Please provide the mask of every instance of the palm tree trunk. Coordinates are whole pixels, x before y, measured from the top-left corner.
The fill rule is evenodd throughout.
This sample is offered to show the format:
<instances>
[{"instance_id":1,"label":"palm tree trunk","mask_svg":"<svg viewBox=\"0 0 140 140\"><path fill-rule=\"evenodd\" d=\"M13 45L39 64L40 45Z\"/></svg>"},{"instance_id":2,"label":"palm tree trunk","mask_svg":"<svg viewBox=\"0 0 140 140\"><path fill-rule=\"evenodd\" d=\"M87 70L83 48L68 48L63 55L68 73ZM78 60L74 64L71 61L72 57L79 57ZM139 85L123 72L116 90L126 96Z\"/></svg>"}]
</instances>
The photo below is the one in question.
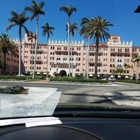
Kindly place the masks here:
<instances>
[{"instance_id":1,"label":"palm tree trunk","mask_svg":"<svg viewBox=\"0 0 140 140\"><path fill-rule=\"evenodd\" d=\"M21 27L19 25L19 70L18 75L21 76L21 40L22 36L21 33Z\"/></svg>"},{"instance_id":2,"label":"palm tree trunk","mask_svg":"<svg viewBox=\"0 0 140 140\"><path fill-rule=\"evenodd\" d=\"M36 40L35 53L34 62L34 66L33 79L35 79L35 75L36 67L36 62L37 52L38 38L38 15L36 18Z\"/></svg>"},{"instance_id":3,"label":"palm tree trunk","mask_svg":"<svg viewBox=\"0 0 140 140\"><path fill-rule=\"evenodd\" d=\"M137 67L136 78L139 78L139 59L137 62Z\"/></svg>"},{"instance_id":4,"label":"palm tree trunk","mask_svg":"<svg viewBox=\"0 0 140 140\"><path fill-rule=\"evenodd\" d=\"M86 67L87 71L87 80L89 77L89 41L90 39L88 37L87 42L87 69Z\"/></svg>"},{"instance_id":5,"label":"palm tree trunk","mask_svg":"<svg viewBox=\"0 0 140 140\"><path fill-rule=\"evenodd\" d=\"M72 61L71 66L71 72L73 77L73 58L72 53L73 51L72 50L73 46L72 41L73 41L72 36L71 34L71 63Z\"/></svg>"},{"instance_id":6,"label":"palm tree trunk","mask_svg":"<svg viewBox=\"0 0 140 140\"><path fill-rule=\"evenodd\" d=\"M33 72L33 52L32 50L32 54L31 65L31 72ZM33 40L31 40L31 45L32 47L31 48L33 49Z\"/></svg>"},{"instance_id":7,"label":"palm tree trunk","mask_svg":"<svg viewBox=\"0 0 140 140\"><path fill-rule=\"evenodd\" d=\"M99 41L99 36L96 36L96 45L95 58L95 76L97 79L97 67L98 57L98 53Z\"/></svg>"},{"instance_id":8,"label":"palm tree trunk","mask_svg":"<svg viewBox=\"0 0 140 140\"><path fill-rule=\"evenodd\" d=\"M6 53L4 53L4 63L3 72L5 75L6 65Z\"/></svg>"},{"instance_id":9,"label":"palm tree trunk","mask_svg":"<svg viewBox=\"0 0 140 140\"><path fill-rule=\"evenodd\" d=\"M85 76L87 76L87 58L88 52L87 54L88 50L88 46L87 48L88 44L87 46L88 43L86 38L86 59L84 60L86 60L85 64L86 62L85 67Z\"/></svg>"},{"instance_id":10,"label":"palm tree trunk","mask_svg":"<svg viewBox=\"0 0 140 140\"><path fill-rule=\"evenodd\" d=\"M70 76L70 19L68 17L68 54L69 66L69 78Z\"/></svg>"},{"instance_id":11,"label":"palm tree trunk","mask_svg":"<svg viewBox=\"0 0 140 140\"><path fill-rule=\"evenodd\" d=\"M49 42L49 37L47 38L47 46L46 49L47 49L47 72L46 73L47 73L47 77L48 77L48 55L49 55L49 46L48 46L48 42ZM48 48L47 48L48 47Z\"/></svg>"}]
</instances>

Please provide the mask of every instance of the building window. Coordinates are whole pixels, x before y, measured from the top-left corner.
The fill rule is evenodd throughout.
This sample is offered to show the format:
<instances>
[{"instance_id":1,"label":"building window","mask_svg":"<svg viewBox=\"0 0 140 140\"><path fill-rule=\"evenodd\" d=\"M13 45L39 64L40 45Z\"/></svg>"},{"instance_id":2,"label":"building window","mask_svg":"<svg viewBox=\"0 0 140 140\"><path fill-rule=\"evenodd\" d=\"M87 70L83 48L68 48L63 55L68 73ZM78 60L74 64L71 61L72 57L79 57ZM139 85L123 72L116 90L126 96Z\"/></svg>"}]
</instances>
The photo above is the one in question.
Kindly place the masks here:
<instances>
[{"instance_id":1,"label":"building window","mask_svg":"<svg viewBox=\"0 0 140 140\"><path fill-rule=\"evenodd\" d=\"M133 47L132 52L137 52L137 50L138 49L134 48Z\"/></svg>"},{"instance_id":2,"label":"building window","mask_svg":"<svg viewBox=\"0 0 140 140\"><path fill-rule=\"evenodd\" d=\"M81 47L77 47L77 50L81 50Z\"/></svg>"},{"instance_id":3,"label":"building window","mask_svg":"<svg viewBox=\"0 0 140 140\"><path fill-rule=\"evenodd\" d=\"M118 54L118 57L122 57L122 54Z\"/></svg>"},{"instance_id":4,"label":"building window","mask_svg":"<svg viewBox=\"0 0 140 140\"><path fill-rule=\"evenodd\" d=\"M122 49L118 49L118 52L122 52Z\"/></svg>"},{"instance_id":5,"label":"building window","mask_svg":"<svg viewBox=\"0 0 140 140\"><path fill-rule=\"evenodd\" d=\"M54 46L51 46L51 50L54 50Z\"/></svg>"},{"instance_id":6,"label":"building window","mask_svg":"<svg viewBox=\"0 0 140 140\"><path fill-rule=\"evenodd\" d=\"M111 54L111 56L115 57L115 54Z\"/></svg>"},{"instance_id":7,"label":"building window","mask_svg":"<svg viewBox=\"0 0 140 140\"><path fill-rule=\"evenodd\" d=\"M129 52L129 48L125 48L125 52Z\"/></svg>"},{"instance_id":8,"label":"building window","mask_svg":"<svg viewBox=\"0 0 140 140\"><path fill-rule=\"evenodd\" d=\"M111 48L111 51L115 51L115 48Z\"/></svg>"},{"instance_id":9,"label":"building window","mask_svg":"<svg viewBox=\"0 0 140 140\"><path fill-rule=\"evenodd\" d=\"M57 50L61 50L61 47L57 47Z\"/></svg>"},{"instance_id":10,"label":"building window","mask_svg":"<svg viewBox=\"0 0 140 140\"><path fill-rule=\"evenodd\" d=\"M64 47L64 50L67 50L67 47Z\"/></svg>"}]
</instances>

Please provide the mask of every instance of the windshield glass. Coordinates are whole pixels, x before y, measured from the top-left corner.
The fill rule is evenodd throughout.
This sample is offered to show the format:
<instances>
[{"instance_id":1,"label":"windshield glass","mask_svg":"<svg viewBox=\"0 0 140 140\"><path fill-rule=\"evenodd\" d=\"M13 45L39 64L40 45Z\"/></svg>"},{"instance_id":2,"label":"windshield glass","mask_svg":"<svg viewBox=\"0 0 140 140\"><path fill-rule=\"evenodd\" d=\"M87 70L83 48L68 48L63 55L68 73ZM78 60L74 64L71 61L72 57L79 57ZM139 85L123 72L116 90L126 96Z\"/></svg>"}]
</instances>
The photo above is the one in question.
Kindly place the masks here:
<instances>
[{"instance_id":1,"label":"windshield glass","mask_svg":"<svg viewBox=\"0 0 140 140\"><path fill-rule=\"evenodd\" d=\"M140 85L140 28L140 9L138 0L109 0L105 1L101 0L96 1L94 0L83 1L67 0L62 0L58 2L57 0L46 1L40 0L32 0L28 1L22 0L11 1L7 0L2 0L0 12L1 20L0 33L0 118L5 118L39 116L45 116L52 115L61 110L61 112L76 108L77 110L81 110L85 108L91 108L99 111L103 109L109 110L112 108L116 110L133 110L138 111L140 108Z\"/></svg>"}]
</instances>

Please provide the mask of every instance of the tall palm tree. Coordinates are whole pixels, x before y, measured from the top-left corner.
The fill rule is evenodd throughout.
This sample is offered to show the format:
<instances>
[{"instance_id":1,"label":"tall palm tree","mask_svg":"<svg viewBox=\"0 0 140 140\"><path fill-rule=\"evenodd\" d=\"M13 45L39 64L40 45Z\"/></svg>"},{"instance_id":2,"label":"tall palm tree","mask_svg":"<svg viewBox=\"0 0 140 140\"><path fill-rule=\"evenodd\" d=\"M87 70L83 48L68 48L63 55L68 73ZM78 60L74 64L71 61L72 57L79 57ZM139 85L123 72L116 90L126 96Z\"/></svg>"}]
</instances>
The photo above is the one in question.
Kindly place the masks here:
<instances>
[{"instance_id":1,"label":"tall palm tree","mask_svg":"<svg viewBox=\"0 0 140 140\"><path fill-rule=\"evenodd\" d=\"M81 33L84 33L84 38L89 38L87 37L91 38L94 37L96 44L95 59L95 77L97 77L97 65L98 55L99 41L102 40L108 39L110 36L108 32L109 31L108 26L115 26L109 22L105 19L103 20L101 16L98 16L96 19L96 17L91 19L90 21L86 20L86 24L84 25L83 26L82 31L81 29Z\"/></svg>"},{"instance_id":2,"label":"tall palm tree","mask_svg":"<svg viewBox=\"0 0 140 140\"><path fill-rule=\"evenodd\" d=\"M23 10L31 12L32 14L30 18L32 21L35 17L36 19L36 44L35 51L34 66L33 79L35 78L36 64L37 51L38 39L38 25L39 15L45 15L45 13L42 9L45 4L44 2L40 2L38 5L35 1L36 0L32 0L32 6L28 7L24 7L26 8Z\"/></svg>"},{"instance_id":3,"label":"tall palm tree","mask_svg":"<svg viewBox=\"0 0 140 140\"><path fill-rule=\"evenodd\" d=\"M27 37L28 37L28 41L32 40L31 41L31 45L33 48L33 40L35 39L36 41L36 34L34 34L34 33L30 31ZM32 65L33 63L33 59L34 61L33 56L33 51L32 54ZM32 69L33 64L31 67Z\"/></svg>"},{"instance_id":4,"label":"tall palm tree","mask_svg":"<svg viewBox=\"0 0 140 140\"><path fill-rule=\"evenodd\" d=\"M139 69L140 63L139 65L140 61L140 55L136 54L134 54L132 58L132 62L134 62L134 65L136 61L136 68L137 66L136 72L136 76L140 77L139 76L138 71L139 73Z\"/></svg>"},{"instance_id":5,"label":"tall palm tree","mask_svg":"<svg viewBox=\"0 0 140 140\"><path fill-rule=\"evenodd\" d=\"M75 12L76 12L76 8L75 7L71 7L71 3L69 6L64 6L60 7L60 9L58 10L63 11L67 14L68 18L68 24L67 22L68 26L68 52L69 66L69 78L70 76L70 36L69 38L70 34L70 18L72 13Z\"/></svg>"},{"instance_id":6,"label":"tall palm tree","mask_svg":"<svg viewBox=\"0 0 140 140\"><path fill-rule=\"evenodd\" d=\"M17 50L16 44L12 41L14 40L11 40L9 35L7 34L2 33L2 35L0 35L0 52L2 52L4 57L3 60L3 66L2 64L3 68L3 72L5 75L6 65L6 54L11 55L17 55L16 52L16 48Z\"/></svg>"},{"instance_id":7,"label":"tall palm tree","mask_svg":"<svg viewBox=\"0 0 140 140\"><path fill-rule=\"evenodd\" d=\"M25 22L30 18L25 16L25 12L23 12L20 14L16 13L18 12L11 11L11 15L12 17L7 20L13 24L11 24L6 28L6 32L7 31L13 27L16 26L18 26L19 38L19 42L20 40L19 45L19 70L18 75L21 76L21 51L22 43L21 45L22 41L22 28L24 28L25 32L27 32L28 35L28 31L24 24L25 24Z\"/></svg>"},{"instance_id":8,"label":"tall palm tree","mask_svg":"<svg viewBox=\"0 0 140 140\"><path fill-rule=\"evenodd\" d=\"M53 31L55 28L50 26L49 23L46 23L45 26L42 26L43 31L42 35L45 36L47 33L47 45L49 40L50 39L50 35L53 35L52 29ZM49 46L47 49L47 74L48 72L48 58L49 50ZM47 75L48 77L48 74Z\"/></svg>"},{"instance_id":9,"label":"tall palm tree","mask_svg":"<svg viewBox=\"0 0 140 140\"><path fill-rule=\"evenodd\" d=\"M72 60L72 49L73 43L72 45L74 35L74 31L78 31L77 23L72 23L74 24L70 24L70 32L69 30L70 35L71 49L71 62ZM72 66L72 75L73 73L73 62L71 66ZM68 25L66 25L66 32L67 30L68 31ZM68 36L68 32L67 33L67 37Z\"/></svg>"}]
</instances>

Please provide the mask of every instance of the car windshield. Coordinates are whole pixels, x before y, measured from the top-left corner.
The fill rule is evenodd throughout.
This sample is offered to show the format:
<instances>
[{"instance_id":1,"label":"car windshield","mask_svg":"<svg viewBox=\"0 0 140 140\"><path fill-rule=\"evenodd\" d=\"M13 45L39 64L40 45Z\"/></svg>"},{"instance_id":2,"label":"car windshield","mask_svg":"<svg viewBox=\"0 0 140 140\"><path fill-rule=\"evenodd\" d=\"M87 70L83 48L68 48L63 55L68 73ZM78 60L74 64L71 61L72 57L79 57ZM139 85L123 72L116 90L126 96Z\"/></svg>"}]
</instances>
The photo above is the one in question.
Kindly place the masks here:
<instances>
[{"instance_id":1,"label":"car windshield","mask_svg":"<svg viewBox=\"0 0 140 140\"><path fill-rule=\"evenodd\" d=\"M58 0L44 1L46 0L16 0L12 1L8 0L1 0L1 4L0 15L1 19L0 34L0 118L26 117L35 116L48 116L69 110L76 109L80 111L89 108L94 112L96 110L101 111L105 108L108 112L111 109L120 110L132 110L139 111L140 107L140 28L139 30L140 22L140 2L137 0L97 0L80 1L74 0L62 0L58 2Z\"/></svg>"}]
</instances>

